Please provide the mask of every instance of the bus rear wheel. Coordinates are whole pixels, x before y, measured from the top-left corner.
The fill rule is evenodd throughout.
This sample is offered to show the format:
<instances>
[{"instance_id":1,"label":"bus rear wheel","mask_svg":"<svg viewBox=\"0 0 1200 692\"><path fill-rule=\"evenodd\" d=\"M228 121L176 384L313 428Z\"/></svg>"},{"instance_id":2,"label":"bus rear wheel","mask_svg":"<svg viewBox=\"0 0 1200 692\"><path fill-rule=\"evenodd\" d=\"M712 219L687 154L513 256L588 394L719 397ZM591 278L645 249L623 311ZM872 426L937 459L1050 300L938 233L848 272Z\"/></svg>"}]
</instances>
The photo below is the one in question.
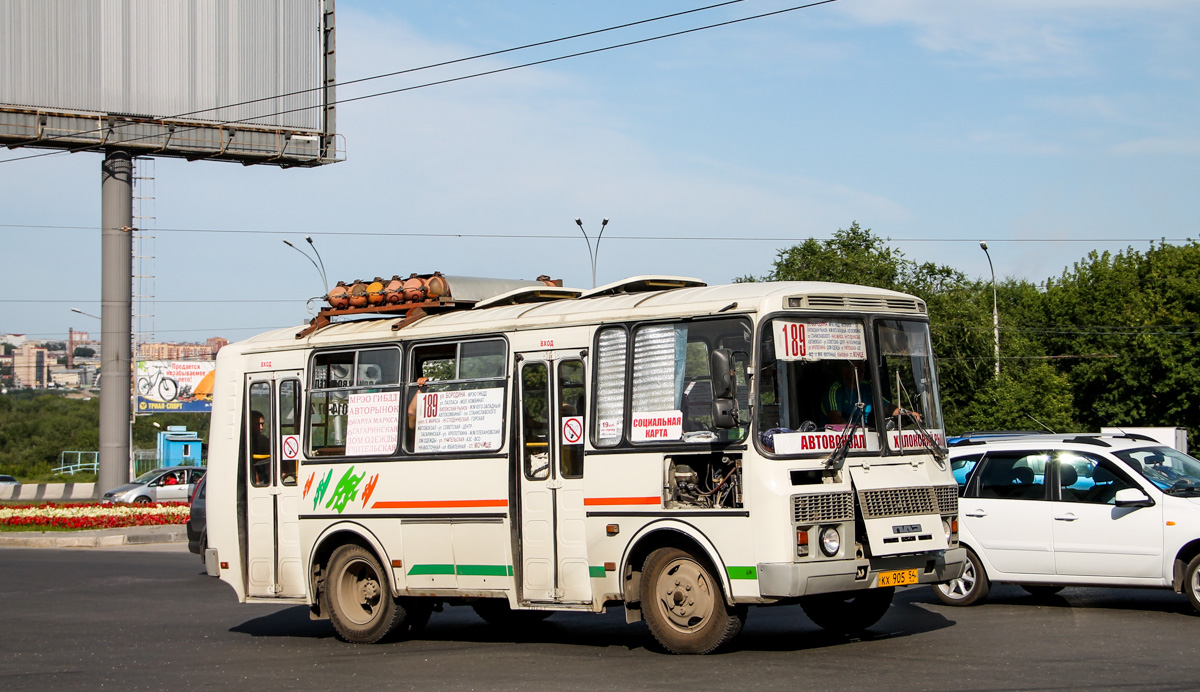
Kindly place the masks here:
<instances>
[{"instance_id":1,"label":"bus rear wheel","mask_svg":"<svg viewBox=\"0 0 1200 692\"><path fill-rule=\"evenodd\" d=\"M742 630L746 615L745 607L730 607L723 594L720 585L706 565L689 553L675 548L661 548L651 553L645 561L640 591L640 598L643 615L653 636L668 651L678 654L709 654L734 638Z\"/></svg>"},{"instance_id":2,"label":"bus rear wheel","mask_svg":"<svg viewBox=\"0 0 1200 692\"><path fill-rule=\"evenodd\" d=\"M389 582L377 558L369 551L359 545L349 544L340 547L332 554L321 594L322 610L328 613L338 637L350 643L375 643L383 639L405 621L407 610L391 596Z\"/></svg>"}]
</instances>

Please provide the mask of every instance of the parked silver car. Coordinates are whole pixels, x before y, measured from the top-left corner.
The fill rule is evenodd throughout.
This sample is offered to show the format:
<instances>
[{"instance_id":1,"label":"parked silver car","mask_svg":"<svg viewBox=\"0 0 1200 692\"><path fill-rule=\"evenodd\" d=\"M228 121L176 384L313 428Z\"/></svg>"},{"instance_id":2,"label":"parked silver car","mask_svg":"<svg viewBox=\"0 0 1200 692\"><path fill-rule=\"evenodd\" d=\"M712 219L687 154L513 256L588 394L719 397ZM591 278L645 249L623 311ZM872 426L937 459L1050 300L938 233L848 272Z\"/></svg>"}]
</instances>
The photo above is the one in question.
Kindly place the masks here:
<instances>
[{"instance_id":1,"label":"parked silver car","mask_svg":"<svg viewBox=\"0 0 1200 692\"><path fill-rule=\"evenodd\" d=\"M187 467L176 466L155 469L139 476L129 483L107 492L102 497L103 502L141 503L175 501L188 501L196 484L203 476L206 470L204 467Z\"/></svg>"}]
</instances>

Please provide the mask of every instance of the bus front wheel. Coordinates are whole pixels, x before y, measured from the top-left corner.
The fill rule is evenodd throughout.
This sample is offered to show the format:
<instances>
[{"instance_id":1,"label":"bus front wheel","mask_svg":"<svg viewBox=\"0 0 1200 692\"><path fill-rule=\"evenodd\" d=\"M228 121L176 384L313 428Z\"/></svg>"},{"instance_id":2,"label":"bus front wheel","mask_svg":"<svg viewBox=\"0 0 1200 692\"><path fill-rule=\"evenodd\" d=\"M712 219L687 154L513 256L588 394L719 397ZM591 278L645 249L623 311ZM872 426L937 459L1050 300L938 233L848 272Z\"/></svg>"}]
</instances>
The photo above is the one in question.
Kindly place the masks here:
<instances>
[{"instance_id":1,"label":"bus front wheel","mask_svg":"<svg viewBox=\"0 0 1200 692\"><path fill-rule=\"evenodd\" d=\"M801 606L807 616L818 626L829 631L847 635L859 633L866 630L878 622L884 616L892 601L895 589L891 587L862 590L842 593L824 594L802 597Z\"/></svg>"},{"instance_id":2,"label":"bus front wheel","mask_svg":"<svg viewBox=\"0 0 1200 692\"><path fill-rule=\"evenodd\" d=\"M321 594L323 610L328 613L339 638L351 643L374 643L381 640L403 623L407 615L406 609L391 596L389 582L377 558L369 551L359 545L349 544L340 547L332 554Z\"/></svg>"},{"instance_id":3,"label":"bus front wheel","mask_svg":"<svg viewBox=\"0 0 1200 692\"><path fill-rule=\"evenodd\" d=\"M719 584L706 565L689 553L675 548L661 548L651 553L644 563L640 593L643 615L653 636L668 651L678 654L704 654L712 652L735 637L742 630L746 615L745 607L729 606Z\"/></svg>"}]
</instances>

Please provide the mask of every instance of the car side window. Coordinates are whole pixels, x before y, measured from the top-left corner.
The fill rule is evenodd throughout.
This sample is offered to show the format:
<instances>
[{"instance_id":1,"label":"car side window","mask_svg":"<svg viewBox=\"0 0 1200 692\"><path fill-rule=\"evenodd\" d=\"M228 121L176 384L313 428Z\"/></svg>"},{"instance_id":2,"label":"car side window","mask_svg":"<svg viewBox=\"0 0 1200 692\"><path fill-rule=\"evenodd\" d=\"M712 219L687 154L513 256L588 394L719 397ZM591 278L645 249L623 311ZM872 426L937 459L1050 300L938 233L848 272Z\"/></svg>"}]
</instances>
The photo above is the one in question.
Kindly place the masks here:
<instances>
[{"instance_id":1,"label":"car side window","mask_svg":"<svg viewBox=\"0 0 1200 692\"><path fill-rule=\"evenodd\" d=\"M1115 495L1120 490L1136 486L1128 480L1115 463L1089 454L1067 451L1059 453L1057 458L1059 495L1061 501L1082 503L1115 505Z\"/></svg>"},{"instance_id":2,"label":"car side window","mask_svg":"<svg viewBox=\"0 0 1200 692\"><path fill-rule=\"evenodd\" d=\"M972 483L968 495L979 498L1010 499L1045 499L1045 469L1049 454L1045 452L988 452L972 477Z\"/></svg>"},{"instance_id":3,"label":"car side window","mask_svg":"<svg viewBox=\"0 0 1200 692\"><path fill-rule=\"evenodd\" d=\"M960 495L962 495L968 480L972 472L982 457L984 453L977 453L968 455L956 457L951 460L952 471L955 479L959 486Z\"/></svg>"}]
</instances>

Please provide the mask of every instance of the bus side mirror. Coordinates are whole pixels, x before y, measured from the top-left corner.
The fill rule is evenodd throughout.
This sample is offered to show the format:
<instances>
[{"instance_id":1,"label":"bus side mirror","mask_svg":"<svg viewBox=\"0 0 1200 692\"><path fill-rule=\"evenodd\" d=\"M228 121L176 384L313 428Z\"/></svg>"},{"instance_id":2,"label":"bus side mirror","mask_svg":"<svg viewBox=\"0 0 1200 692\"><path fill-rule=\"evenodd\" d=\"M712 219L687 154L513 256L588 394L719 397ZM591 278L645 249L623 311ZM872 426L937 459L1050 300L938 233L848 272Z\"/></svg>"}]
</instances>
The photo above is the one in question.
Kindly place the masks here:
<instances>
[{"instance_id":1,"label":"bus side mirror","mask_svg":"<svg viewBox=\"0 0 1200 692\"><path fill-rule=\"evenodd\" d=\"M712 376L713 398L711 407L713 426L718 429L730 429L738 426L738 409L736 397L736 381L734 369L732 351L728 349L714 349L710 356L710 364Z\"/></svg>"},{"instance_id":2,"label":"bus side mirror","mask_svg":"<svg viewBox=\"0 0 1200 692\"><path fill-rule=\"evenodd\" d=\"M733 357L731 349L715 349L710 356L710 362L712 377L714 399L731 399L735 397L736 383L733 362Z\"/></svg>"}]
</instances>

